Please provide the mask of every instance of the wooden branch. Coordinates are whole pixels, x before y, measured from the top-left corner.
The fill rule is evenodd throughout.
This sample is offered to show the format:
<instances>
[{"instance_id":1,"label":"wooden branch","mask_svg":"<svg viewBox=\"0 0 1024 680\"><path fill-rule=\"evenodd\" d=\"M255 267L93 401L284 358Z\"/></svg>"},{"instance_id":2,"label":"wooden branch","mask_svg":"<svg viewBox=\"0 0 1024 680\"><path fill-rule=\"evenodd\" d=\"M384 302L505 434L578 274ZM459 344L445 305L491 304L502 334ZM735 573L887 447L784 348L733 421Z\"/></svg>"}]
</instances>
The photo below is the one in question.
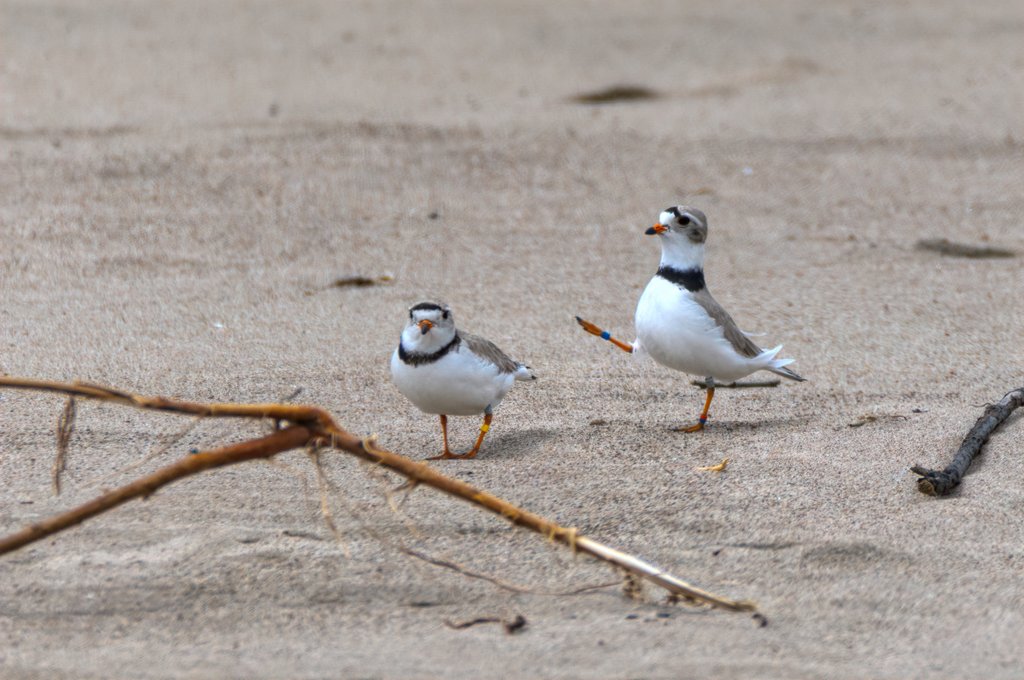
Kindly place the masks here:
<instances>
[{"instance_id":1,"label":"wooden branch","mask_svg":"<svg viewBox=\"0 0 1024 680\"><path fill-rule=\"evenodd\" d=\"M121 404L138 408L208 417L232 417L288 421L298 424L333 425L333 420L327 412L317 407L277 403L247 404L223 403L198 403L159 397L148 397L134 394L108 387L83 382L65 383L0 376L0 387L4 387L53 392Z\"/></svg>"},{"instance_id":2,"label":"wooden branch","mask_svg":"<svg viewBox=\"0 0 1024 680\"><path fill-rule=\"evenodd\" d=\"M940 471L913 465L911 470L920 476L917 481L918 489L923 493L935 496L947 495L958 486L973 461L979 454L992 433L1016 409L1024 404L1024 387L1009 391L997 404L989 404L966 436L950 464L944 469Z\"/></svg>"},{"instance_id":3,"label":"wooden branch","mask_svg":"<svg viewBox=\"0 0 1024 680\"><path fill-rule=\"evenodd\" d=\"M16 533L0 538L0 555L7 553L81 523L90 518L136 498L149 496L161 487L179 479L210 469L261 458L269 458L277 453L301 446L310 439L311 432L302 426L293 426L274 433L266 437L188 456L151 474L104 494L78 507L29 526Z\"/></svg>"},{"instance_id":4,"label":"wooden branch","mask_svg":"<svg viewBox=\"0 0 1024 680\"><path fill-rule=\"evenodd\" d=\"M74 509L32 525L0 540L0 555L61 531L134 498L148 496L164 485L205 470L261 458L268 458L287 450L305 447L324 447L340 450L393 471L418 484L423 484L499 515L514 525L524 527L571 548L612 564L660 586L674 595L732 611L756 611L753 602L727 599L695 587L634 556L618 551L595 540L579 535L576 529L562 526L457 479L445 476L429 465L377 447L373 438L359 438L340 427L326 411L317 407L282 404L239 404L223 403L203 404L156 397L146 397L103 386L81 383L61 383L0 376L0 387L46 391L111 402L146 409L213 417L267 418L293 424L268 436L188 456Z\"/></svg>"}]
</instances>

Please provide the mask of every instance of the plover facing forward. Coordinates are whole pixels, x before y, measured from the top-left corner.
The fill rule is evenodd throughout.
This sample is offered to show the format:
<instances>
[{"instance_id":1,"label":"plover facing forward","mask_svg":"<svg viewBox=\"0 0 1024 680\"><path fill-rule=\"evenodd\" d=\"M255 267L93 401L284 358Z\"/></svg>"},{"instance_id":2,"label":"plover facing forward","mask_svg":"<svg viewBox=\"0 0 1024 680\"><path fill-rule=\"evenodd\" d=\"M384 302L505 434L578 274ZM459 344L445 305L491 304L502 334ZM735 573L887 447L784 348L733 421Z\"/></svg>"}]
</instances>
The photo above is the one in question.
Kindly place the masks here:
<instances>
[{"instance_id":1,"label":"plover facing forward","mask_svg":"<svg viewBox=\"0 0 1024 680\"><path fill-rule=\"evenodd\" d=\"M393 380L400 392L423 412L439 415L445 451L434 459L471 458L476 456L492 421L493 412L516 380L536 380L529 367L510 358L495 345L485 338L457 331L451 310L446 306L431 302L420 302L409 309L409 321L401 336L400 342L391 359L391 372ZM449 449L447 433L447 415L465 416L484 414L479 435L473 449L464 454L454 454Z\"/></svg>"},{"instance_id":2,"label":"plover facing forward","mask_svg":"<svg viewBox=\"0 0 1024 680\"><path fill-rule=\"evenodd\" d=\"M597 326L578 317L577 321L586 331L610 341L627 352L645 351L658 363L679 371L705 377L707 388L706 401L698 423L677 430L691 432L703 429L714 394L716 382L732 382L759 370L767 370L798 382L805 379L786 367L795 360L775 358L783 346L763 350L741 331L729 314L711 295L705 284L703 266L708 221L702 211L686 206L674 206L662 212L657 223L646 230L646 234L660 236L662 251L660 267L640 297L635 314L636 340L632 343L621 342Z\"/></svg>"}]
</instances>

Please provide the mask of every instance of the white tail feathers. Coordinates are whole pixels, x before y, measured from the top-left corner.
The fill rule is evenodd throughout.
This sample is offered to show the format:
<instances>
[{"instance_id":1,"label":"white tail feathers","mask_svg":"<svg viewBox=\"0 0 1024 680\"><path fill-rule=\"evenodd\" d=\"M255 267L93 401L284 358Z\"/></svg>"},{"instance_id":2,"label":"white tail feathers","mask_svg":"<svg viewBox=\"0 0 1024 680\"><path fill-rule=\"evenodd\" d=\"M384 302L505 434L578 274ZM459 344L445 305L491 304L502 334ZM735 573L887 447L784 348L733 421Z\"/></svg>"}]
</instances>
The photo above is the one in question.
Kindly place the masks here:
<instances>
[{"instance_id":1,"label":"white tail feathers","mask_svg":"<svg viewBox=\"0 0 1024 680\"><path fill-rule=\"evenodd\" d=\"M765 351L758 357L766 360L765 370L796 381L804 381L807 380L786 367L791 364L794 363L795 359L789 358L775 359L776 355L781 351L783 345L779 345L771 349Z\"/></svg>"}]
</instances>

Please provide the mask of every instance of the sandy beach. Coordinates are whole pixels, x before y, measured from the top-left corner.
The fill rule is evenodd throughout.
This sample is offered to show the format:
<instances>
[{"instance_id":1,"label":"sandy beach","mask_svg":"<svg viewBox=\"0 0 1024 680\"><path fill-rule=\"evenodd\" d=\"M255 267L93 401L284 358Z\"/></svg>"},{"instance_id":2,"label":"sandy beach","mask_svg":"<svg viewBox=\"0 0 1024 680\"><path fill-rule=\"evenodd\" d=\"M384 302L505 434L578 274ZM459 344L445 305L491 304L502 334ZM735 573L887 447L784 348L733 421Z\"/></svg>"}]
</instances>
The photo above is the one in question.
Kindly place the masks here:
<instances>
[{"instance_id":1,"label":"sandy beach","mask_svg":"<svg viewBox=\"0 0 1024 680\"><path fill-rule=\"evenodd\" d=\"M200 475L0 559L0 675L4 678L1020 678L1024 672L1024 456L1019 412L995 434L955 495L940 500L918 493L909 465L944 467L985 405L1024 383L1024 190L1024 5L1018 2L930 3L546 2L16 2L0 0L0 374L107 384L139 393L204 401L297 401L324 406L349 430L418 460L440 451L438 420L417 411L392 385L387 366L412 303L437 298L450 304L461 328L486 336L537 372L537 383L517 384L501 406L477 460L434 462L439 469L657 565L714 593L757 601L767 627L745 615L669 603L651 586L636 600L614 586L578 595L550 594L617 580L612 570L428 489L416 489L394 513L385 495L400 482L339 453L326 459L339 541L324 523L314 469L304 452ZM721 304L766 348L782 343L807 383L718 392L704 433L672 432L696 418L704 398L690 377L629 356L580 331L578 313L631 341L636 300L659 263L658 243L642 232L675 203L699 206L709 217L707 284ZM61 397L0 389L0 533L7 534L186 454L267 432L266 426L145 413L110 405L80 402L62 495L54 496L50 476ZM973 260L917 249L918 240L938 238L1015 250L1017 257ZM406 546L528 588L518 594L406 556ZM493 623L455 630L444 623L520 615L528 626L512 636ZM641 98L592 104L578 98L616 85L644 88ZM478 431L476 418L452 418L453 447L467 449ZM346 276L393 277L386 285L334 288L331 281ZM701 471L728 457L724 472Z\"/></svg>"}]
</instances>

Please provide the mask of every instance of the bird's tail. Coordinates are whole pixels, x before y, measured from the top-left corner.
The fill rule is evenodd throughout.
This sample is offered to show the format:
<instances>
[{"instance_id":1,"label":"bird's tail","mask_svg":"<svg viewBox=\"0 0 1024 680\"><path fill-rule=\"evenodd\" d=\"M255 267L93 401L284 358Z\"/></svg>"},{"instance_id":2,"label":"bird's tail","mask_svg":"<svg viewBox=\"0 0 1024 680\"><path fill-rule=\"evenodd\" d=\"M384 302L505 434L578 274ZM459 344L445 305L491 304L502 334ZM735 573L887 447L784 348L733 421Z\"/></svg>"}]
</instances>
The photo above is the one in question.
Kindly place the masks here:
<instances>
[{"instance_id":1,"label":"bird's tail","mask_svg":"<svg viewBox=\"0 0 1024 680\"><path fill-rule=\"evenodd\" d=\"M527 381L536 380L536 376L530 367L523 364L519 364L514 374L514 378L518 381Z\"/></svg>"},{"instance_id":2,"label":"bird's tail","mask_svg":"<svg viewBox=\"0 0 1024 680\"><path fill-rule=\"evenodd\" d=\"M776 355L782 350L782 345L779 345L774 348L764 351L758 358L764 360L766 364L763 369L781 376L799 382L807 380L786 367L795 361L793 358L776 359Z\"/></svg>"}]
</instances>

